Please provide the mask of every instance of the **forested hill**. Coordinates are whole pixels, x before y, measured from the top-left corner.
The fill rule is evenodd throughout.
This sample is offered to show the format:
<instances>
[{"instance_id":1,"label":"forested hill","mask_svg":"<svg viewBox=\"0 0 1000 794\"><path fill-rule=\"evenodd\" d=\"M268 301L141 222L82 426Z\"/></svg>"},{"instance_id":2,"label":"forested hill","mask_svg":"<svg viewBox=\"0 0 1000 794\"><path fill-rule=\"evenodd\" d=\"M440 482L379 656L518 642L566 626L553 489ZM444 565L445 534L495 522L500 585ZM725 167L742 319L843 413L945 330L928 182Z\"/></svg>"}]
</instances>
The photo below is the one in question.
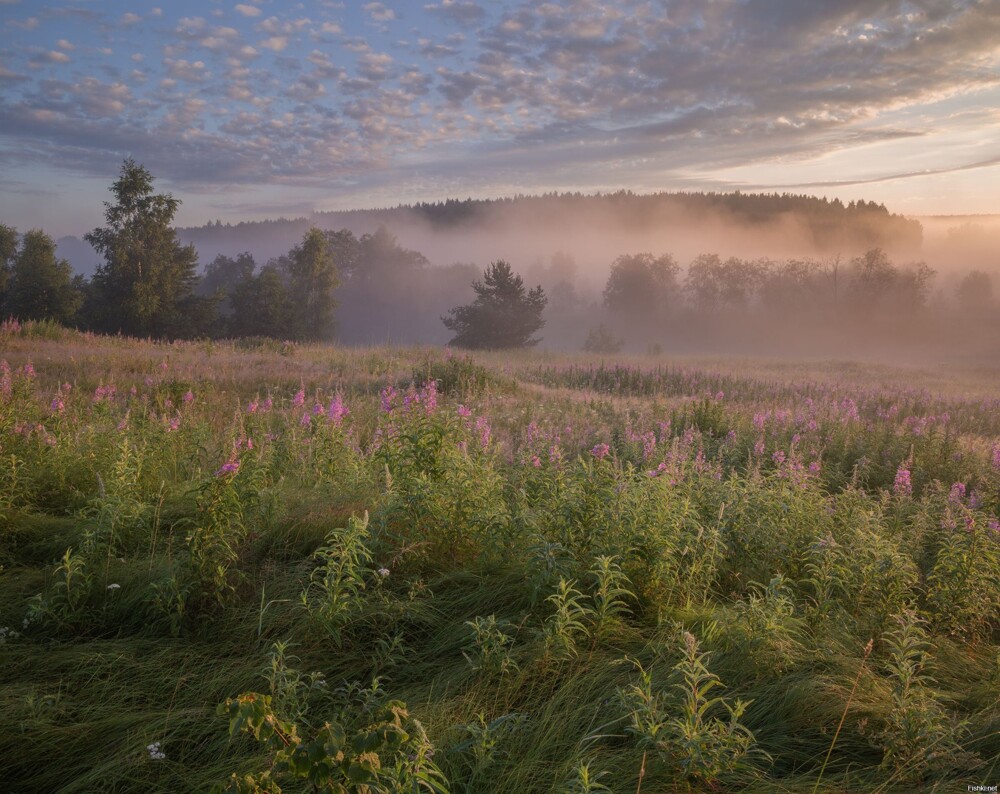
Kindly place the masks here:
<instances>
[{"instance_id":1,"label":"forested hill","mask_svg":"<svg viewBox=\"0 0 1000 794\"><path fill-rule=\"evenodd\" d=\"M572 252L579 261L587 261L587 251L615 255L631 249L671 253L681 258L707 252L743 256L850 256L877 246L903 258L920 257L923 232L920 222L890 212L884 205L863 201L846 203L806 195L730 193L662 193L642 195L623 191L592 195L565 193L493 199L467 199L372 209L314 213L311 217L230 223L211 222L203 226L177 229L182 242L195 244L202 267L221 253L231 257L247 250L261 263L284 254L314 225L326 230L349 229L357 235L373 232L383 224L405 245L423 252L433 264L485 261L498 256L529 260L560 250ZM91 274L99 258L80 238L67 237L59 239L59 255L69 260L76 272Z\"/></svg>"},{"instance_id":2,"label":"forested hill","mask_svg":"<svg viewBox=\"0 0 1000 794\"><path fill-rule=\"evenodd\" d=\"M691 236L701 230L706 242L697 249L709 250L718 242L720 232L760 240L773 231L783 245L791 245L805 254L846 254L879 247L905 255L918 254L922 239L922 225L873 202L842 203L838 200L786 194L705 193L663 193L644 195L622 192L592 195L569 193L481 200L471 199L404 205L391 208L314 213L311 217L225 224L214 222L202 227L179 229L182 240L195 244L203 264L219 253L233 254L251 250L260 262L286 252L312 224L331 231L347 227L356 234L372 232L384 224L410 247L419 247L426 237L448 238L480 232L508 235L554 234L564 229L569 243L578 224L591 231L606 229L608 234L629 233ZM448 264L431 246L422 249L434 264Z\"/></svg>"}]
</instances>

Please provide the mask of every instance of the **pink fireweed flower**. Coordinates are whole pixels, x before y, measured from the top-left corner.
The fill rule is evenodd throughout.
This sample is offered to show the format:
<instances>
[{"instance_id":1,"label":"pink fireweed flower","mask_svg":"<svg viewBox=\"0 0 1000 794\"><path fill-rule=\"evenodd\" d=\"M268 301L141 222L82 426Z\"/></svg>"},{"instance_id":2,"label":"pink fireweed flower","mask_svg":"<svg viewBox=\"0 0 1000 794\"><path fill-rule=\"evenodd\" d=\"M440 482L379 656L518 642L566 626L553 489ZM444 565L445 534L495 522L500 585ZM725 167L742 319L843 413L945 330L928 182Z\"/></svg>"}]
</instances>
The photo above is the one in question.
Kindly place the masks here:
<instances>
[{"instance_id":1,"label":"pink fireweed flower","mask_svg":"<svg viewBox=\"0 0 1000 794\"><path fill-rule=\"evenodd\" d=\"M342 396L340 392L335 394L330 403L327 413L328 418L334 425L339 426L342 424L343 420L350 412L346 405L344 404Z\"/></svg>"},{"instance_id":2,"label":"pink fireweed flower","mask_svg":"<svg viewBox=\"0 0 1000 794\"><path fill-rule=\"evenodd\" d=\"M911 473L908 467L908 461L898 467L895 477L893 488L893 493L898 496L912 496L912 490Z\"/></svg>"},{"instance_id":3,"label":"pink fireweed flower","mask_svg":"<svg viewBox=\"0 0 1000 794\"><path fill-rule=\"evenodd\" d=\"M434 413L437 407L437 397L438 397L436 381L430 380L425 384L420 396L421 401L424 403L425 411L428 415Z\"/></svg>"},{"instance_id":4,"label":"pink fireweed flower","mask_svg":"<svg viewBox=\"0 0 1000 794\"><path fill-rule=\"evenodd\" d=\"M177 431L179 429L181 422L181 416L178 412L173 418L171 418L168 422L166 430L169 432Z\"/></svg>"},{"instance_id":5,"label":"pink fireweed flower","mask_svg":"<svg viewBox=\"0 0 1000 794\"><path fill-rule=\"evenodd\" d=\"M185 404L189 404L189 403L193 402L194 398L193 392L189 389L184 395L182 399Z\"/></svg>"},{"instance_id":6,"label":"pink fireweed flower","mask_svg":"<svg viewBox=\"0 0 1000 794\"><path fill-rule=\"evenodd\" d=\"M590 452L596 459L601 460L607 457L610 452L610 448L608 444L604 443L600 443L591 448Z\"/></svg>"},{"instance_id":7,"label":"pink fireweed flower","mask_svg":"<svg viewBox=\"0 0 1000 794\"><path fill-rule=\"evenodd\" d=\"M301 407L304 405L305 395L304 389L300 389L294 395L292 403L293 407Z\"/></svg>"},{"instance_id":8,"label":"pink fireweed flower","mask_svg":"<svg viewBox=\"0 0 1000 794\"><path fill-rule=\"evenodd\" d=\"M253 400L248 403L246 410L247 414L256 414L259 408L259 403L255 400Z\"/></svg>"},{"instance_id":9,"label":"pink fireweed flower","mask_svg":"<svg viewBox=\"0 0 1000 794\"><path fill-rule=\"evenodd\" d=\"M147 375L144 379L145 386L147 387L151 387L153 386L155 381L154 381L153 377Z\"/></svg>"},{"instance_id":10,"label":"pink fireweed flower","mask_svg":"<svg viewBox=\"0 0 1000 794\"><path fill-rule=\"evenodd\" d=\"M120 421L117 426L117 430L120 432L123 432L127 430L129 425L129 418L130 412L127 411L124 417Z\"/></svg>"},{"instance_id":11,"label":"pink fireweed flower","mask_svg":"<svg viewBox=\"0 0 1000 794\"><path fill-rule=\"evenodd\" d=\"M22 371L25 378L32 379L36 376L36 372L31 362L29 362L24 365Z\"/></svg>"},{"instance_id":12,"label":"pink fireweed flower","mask_svg":"<svg viewBox=\"0 0 1000 794\"><path fill-rule=\"evenodd\" d=\"M312 420L312 416L308 413L304 413L300 421L301 426L306 428L310 427Z\"/></svg>"},{"instance_id":13,"label":"pink fireweed flower","mask_svg":"<svg viewBox=\"0 0 1000 794\"><path fill-rule=\"evenodd\" d=\"M999 443L994 444L991 451L991 462L994 469L1000 470L1000 441Z\"/></svg>"},{"instance_id":14,"label":"pink fireweed flower","mask_svg":"<svg viewBox=\"0 0 1000 794\"><path fill-rule=\"evenodd\" d=\"M314 404L312 411L313 415L318 416L324 414L326 409L321 403L318 402Z\"/></svg>"},{"instance_id":15,"label":"pink fireweed flower","mask_svg":"<svg viewBox=\"0 0 1000 794\"><path fill-rule=\"evenodd\" d=\"M459 416L466 418L472 416L472 410L464 405L460 404L457 408L457 412Z\"/></svg>"},{"instance_id":16,"label":"pink fireweed flower","mask_svg":"<svg viewBox=\"0 0 1000 794\"><path fill-rule=\"evenodd\" d=\"M55 396L51 402L50 407L50 412L54 414L60 414L64 412L65 406L63 401L60 396Z\"/></svg>"},{"instance_id":17,"label":"pink fireweed flower","mask_svg":"<svg viewBox=\"0 0 1000 794\"><path fill-rule=\"evenodd\" d=\"M764 455L765 447L765 443L763 437L761 437L755 442L754 449L754 453L758 456Z\"/></svg>"},{"instance_id":18,"label":"pink fireweed flower","mask_svg":"<svg viewBox=\"0 0 1000 794\"><path fill-rule=\"evenodd\" d=\"M392 411L397 394L396 389L390 385L381 390L380 397L381 408L383 412L388 413Z\"/></svg>"},{"instance_id":19,"label":"pink fireweed flower","mask_svg":"<svg viewBox=\"0 0 1000 794\"><path fill-rule=\"evenodd\" d=\"M272 409L273 405L273 401L270 396L265 399L261 405L261 410L264 412L268 412Z\"/></svg>"},{"instance_id":20,"label":"pink fireweed flower","mask_svg":"<svg viewBox=\"0 0 1000 794\"><path fill-rule=\"evenodd\" d=\"M966 487L964 483L959 482L955 482L951 487L949 495L949 501L953 504L960 504L966 499Z\"/></svg>"},{"instance_id":21,"label":"pink fireweed flower","mask_svg":"<svg viewBox=\"0 0 1000 794\"><path fill-rule=\"evenodd\" d=\"M214 475L218 477L236 473L239 469L240 465L240 461L237 459L229 459Z\"/></svg>"},{"instance_id":22,"label":"pink fireweed flower","mask_svg":"<svg viewBox=\"0 0 1000 794\"><path fill-rule=\"evenodd\" d=\"M535 468L540 468L542 465L542 461L538 455L532 455L530 459L531 465Z\"/></svg>"},{"instance_id":23,"label":"pink fireweed flower","mask_svg":"<svg viewBox=\"0 0 1000 794\"><path fill-rule=\"evenodd\" d=\"M488 419L481 415L476 421L476 429L479 434L481 447L485 449L489 444L491 440L491 427Z\"/></svg>"}]
</instances>

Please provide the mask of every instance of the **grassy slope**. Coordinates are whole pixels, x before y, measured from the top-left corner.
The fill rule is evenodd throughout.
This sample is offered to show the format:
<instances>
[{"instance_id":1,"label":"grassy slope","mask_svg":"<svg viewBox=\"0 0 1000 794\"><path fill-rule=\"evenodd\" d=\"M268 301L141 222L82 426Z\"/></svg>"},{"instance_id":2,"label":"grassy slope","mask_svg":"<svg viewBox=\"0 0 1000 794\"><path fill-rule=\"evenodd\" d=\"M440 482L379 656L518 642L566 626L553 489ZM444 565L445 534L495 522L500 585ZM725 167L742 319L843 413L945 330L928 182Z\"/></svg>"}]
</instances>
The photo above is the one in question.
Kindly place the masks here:
<instances>
[{"instance_id":1,"label":"grassy slope","mask_svg":"<svg viewBox=\"0 0 1000 794\"><path fill-rule=\"evenodd\" d=\"M658 686L670 691L670 670L678 659L676 624L699 636L710 668L727 686L725 696L753 701L744 718L766 756L717 785L756 791L812 791L855 681L859 683L819 790L911 790L920 783L948 790L997 780L1000 749L1000 671L995 621L974 636L937 628L931 638L935 701L970 724L953 735L983 762L976 770L957 762L919 778L883 767L879 734L890 715L892 685L884 642L866 662L862 652L873 626L892 627L858 607L817 619L801 580L792 582L794 612L747 616L753 590L722 570L711 580L707 600L641 597L601 640L583 639L571 659L546 657L535 633L547 614L526 585L528 544L518 539L506 554L427 555L418 548L435 537L376 538L377 554L392 571L379 598L351 624L340 646L318 629L298 602L317 548L328 531L365 509L377 511L387 495L376 468L348 482L311 481L298 469L268 485L273 509L255 516L238 552L242 578L224 608L205 606L187 617L177 637L152 604L151 587L176 569L189 519L196 514L192 491L224 457L233 415L257 395L286 399L302 385L308 394L345 391L358 429L377 425L378 389L432 369L438 353L415 350L299 349L292 356L228 346L137 344L72 336L56 340L8 338L2 357L18 367L30 359L39 373L36 402L43 407L59 383L71 382L81 418L92 390L113 379L120 393L155 377L152 389L193 389L197 400L184 424L185 443L159 440L142 478L153 530L120 559L111 553L89 561L94 583L78 625L35 627L1 646L0 788L16 791L200 791L238 770L260 769L267 758L247 738L230 739L216 704L245 690L267 691L262 673L274 641L288 641L299 671L321 671L328 682L370 682L374 676L424 724L456 791L557 791L584 759L613 791L636 791L645 754L626 732L618 691L636 680L628 656L653 670ZM19 629L31 597L52 587L54 567L67 547L78 547L94 520L81 511L98 490L93 471L110 471L111 447L81 424L63 431L71 439L31 462L32 497L0 508L0 625ZM591 392L564 369L590 361L527 355L477 357L491 376L486 384L457 383L445 406L464 400L491 416L497 442L516 443L529 420L575 423L567 455L660 414L689 420L705 389L651 395ZM724 417L752 444L749 416L783 385L831 379L826 366L715 360L682 362L686 371L715 373L737 396ZM491 613L513 624L518 670L498 680L476 674L463 657L470 640L466 622ZM834 478L799 504L772 478L743 493L756 507L743 518L768 522L768 505L800 505L802 521L820 521ZM896 384L939 391L942 374L843 365L831 370L861 390ZM495 748L477 762L465 726L525 714L512 730L498 729ZM648 752L642 791L687 790L676 768ZM683 488L708 527L740 490L715 491ZM985 394L996 382L995 373L967 372L960 383L949 377L946 399ZM861 507L882 533L904 520L885 508L872 488ZM991 438L971 420L956 442L966 455L983 454ZM520 469L496 462L514 502ZM161 741L167 759L151 761L146 746ZM636 359L631 365L655 366L666 362ZM950 476L951 461L933 462Z\"/></svg>"}]
</instances>

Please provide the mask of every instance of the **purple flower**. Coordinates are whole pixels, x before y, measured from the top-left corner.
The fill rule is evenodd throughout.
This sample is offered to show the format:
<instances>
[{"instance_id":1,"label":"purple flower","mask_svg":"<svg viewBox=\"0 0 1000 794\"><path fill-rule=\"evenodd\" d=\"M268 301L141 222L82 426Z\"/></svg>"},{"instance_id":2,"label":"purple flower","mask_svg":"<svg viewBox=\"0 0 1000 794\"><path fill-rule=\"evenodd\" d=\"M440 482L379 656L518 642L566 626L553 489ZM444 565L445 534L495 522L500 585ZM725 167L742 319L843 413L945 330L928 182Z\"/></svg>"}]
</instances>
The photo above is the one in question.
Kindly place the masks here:
<instances>
[{"instance_id":1,"label":"purple flower","mask_svg":"<svg viewBox=\"0 0 1000 794\"><path fill-rule=\"evenodd\" d=\"M381 390L380 395L381 407L383 412L388 413L392 411L394 406L394 402L397 395L395 388L390 385Z\"/></svg>"},{"instance_id":2,"label":"purple flower","mask_svg":"<svg viewBox=\"0 0 1000 794\"><path fill-rule=\"evenodd\" d=\"M300 389L294 395L292 403L293 407L301 407L304 405L305 395L304 389Z\"/></svg>"},{"instance_id":3,"label":"purple flower","mask_svg":"<svg viewBox=\"0 0 1000 794\"><path fill-rule=\"evenodd\" d=\"M193 402L194 398L193 392L189 389L184 395L182 399L185 404Z\"/></svg>"},{"instance_id":4,"label":"purple flower","mask_svg":"<svg viewBox=\"0 0 1000 794\"><path fill-rule=\"evenodd\" d=\"M955 482L951 487L949 495L949 502L956 504L960 504L965 500L966 494L966 487L964 483L959 482Z\"/></svg>"},{"instance_id":5,"label":"purple flower","mask_svg":"<svg viewBox=\"0 0 1000 794\"><path fill-rule=\"evenodd\" d=\"M602 461L610 452L610 448L608 444L604 443L601 443L594 446L590 451L595 458Z\"/></svg>"},{"instance_id":6,"label":"purple flower","mask_svg":"<svg viewBox=\"0 0 1000 794\"><path fill-rule=\"evenodd\" d=\"M65 406L63 400L58 395L51 400L50 409L51 413L56 414L61 414L64 410Z\"/></svg>"},{"instance_id":7,"label":"purple flower","mask_svg":"<svg viewBox=\"0 0 1000 794\"><path fill-rule=\"evenodd\" d=\"M425 384L420 397L424 404L426 413L431 415L436 410L437 404L437 390L436 381L430 380Z\"/></svg>"},{"instance_id":8,"label":"purple flower","mask_svg":"<svg viewBox=\"0 0 1000 794\"><path fill-rule=\"evenodd\" d=\"M238 471L240 466L240 461L237 459L231 459L224 464L215 474L216 477L232 474Z\"/></svg>"},{"instance_id":9,"label":"purple flower","mask_svg":"<svg viewBox=\"0 0 1000 794\"><path fill-rule=\"evenodd\" d=\"M459 416L464 417L471 417L472 413L471 409L465 406L460 404L457 408L457 412Z\"/></svg>"},{"instance_id":10,"label":"purple flower","mask_svg":"<svg viewBox=\"0 0 1000 794\"><path fill-rule=\"evenodd\" d=\"M328 419L337 426L340 426L343 420L350 412L344 403L341 393L338 391L332 399L327 412Z\"/></svg>"},{"instance_id":11,"label":"purple flower","mask_svg":"<svg viewBox=\"0 0 1000 794\"><path fill-rule=\"evenodd\" d=\"M911 472L907 467L908 463L902 463L898 468L895 477L893 488L893 493L898 496L912 496Z\"/></svg>"},{"instance_id":12,"label":"purple flower","mask_svg":"<svg viewBox=\"0 0 1000 794\"><path fill-rule=\"evenodd\" d=\"M488 419L484 416L479 416L476 421L476 429L479 434L481 447L485 449L489 444L491 440L491 427Z\"/></svg>"},{"instance_id":13,"label":"purple flower","mask_svg":"<svg viewBox=\"0 0 1000 794\"><path fill-rule=\"evenodd\" d=\"M249 414L256 414L259 408L259 404L256 400L252 400L248 405L246 411Z\"/></svg>"}]
</instances>

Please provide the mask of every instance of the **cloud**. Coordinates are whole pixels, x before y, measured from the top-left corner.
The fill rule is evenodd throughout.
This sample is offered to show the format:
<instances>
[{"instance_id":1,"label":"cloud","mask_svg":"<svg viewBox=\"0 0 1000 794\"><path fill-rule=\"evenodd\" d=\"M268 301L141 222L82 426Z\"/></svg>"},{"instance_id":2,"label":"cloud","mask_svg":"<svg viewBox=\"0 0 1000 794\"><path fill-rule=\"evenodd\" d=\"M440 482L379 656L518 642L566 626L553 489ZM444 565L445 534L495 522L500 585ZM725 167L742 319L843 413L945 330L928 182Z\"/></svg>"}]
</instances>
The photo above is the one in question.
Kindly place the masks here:
<instances>
[{"instance_id":1,"label":"cloud","mask_svg":"<svg viewBox=\"0 0 1000 794\"><path fill-rule=\"evenodd\" d=\"M363 4L362 9L370 15L373 20L380 22L393 21L396 17L395 13L392 9L388 8L380 2L371 2Z\"/></svg>"},{"instance_id":2,"label":"cloud","mask_svg":"<svg viewBox=\"0 0 1000 794\"><path fill-rule=\"evenodd\" d=\"M261 9L254 6L243 4L238 4L233 8L240 14L247 17L257 17L262 13Z\"/></svg>"},{"instance_id":3,"label":"cloud","mask_svg":"<svg viewBox=\"0 0 1000 794\"><path fill-rule=\"evenodd\" d=\"M486 17L486 12L474 0L443 0L439 3L425 5L424 10L445 17L463 26L472 26L481 22Z\"/></svg>"},{"instance_id":4,"label":"cloud","mask_svg":"<svg viewBox=\"0 0 1000 794\"><path fill-rule=\"evenodd\" d=\"M275 52L281 52L288 46L289 40L287 36L273 36L258 42L258 46L262 48L271 50Z\"/></svg>"},{"instance_id":5,"label":"cloud","mask_svg":"<svg viewBox=\"0 0 1000 794\"><path fill-rule=\"evenodd\" d=\"M127 12L120 17L119 22L123 27L129 27L134 25L141 21L142 17L132 12Z\"/></svg>"}]
</instances>

